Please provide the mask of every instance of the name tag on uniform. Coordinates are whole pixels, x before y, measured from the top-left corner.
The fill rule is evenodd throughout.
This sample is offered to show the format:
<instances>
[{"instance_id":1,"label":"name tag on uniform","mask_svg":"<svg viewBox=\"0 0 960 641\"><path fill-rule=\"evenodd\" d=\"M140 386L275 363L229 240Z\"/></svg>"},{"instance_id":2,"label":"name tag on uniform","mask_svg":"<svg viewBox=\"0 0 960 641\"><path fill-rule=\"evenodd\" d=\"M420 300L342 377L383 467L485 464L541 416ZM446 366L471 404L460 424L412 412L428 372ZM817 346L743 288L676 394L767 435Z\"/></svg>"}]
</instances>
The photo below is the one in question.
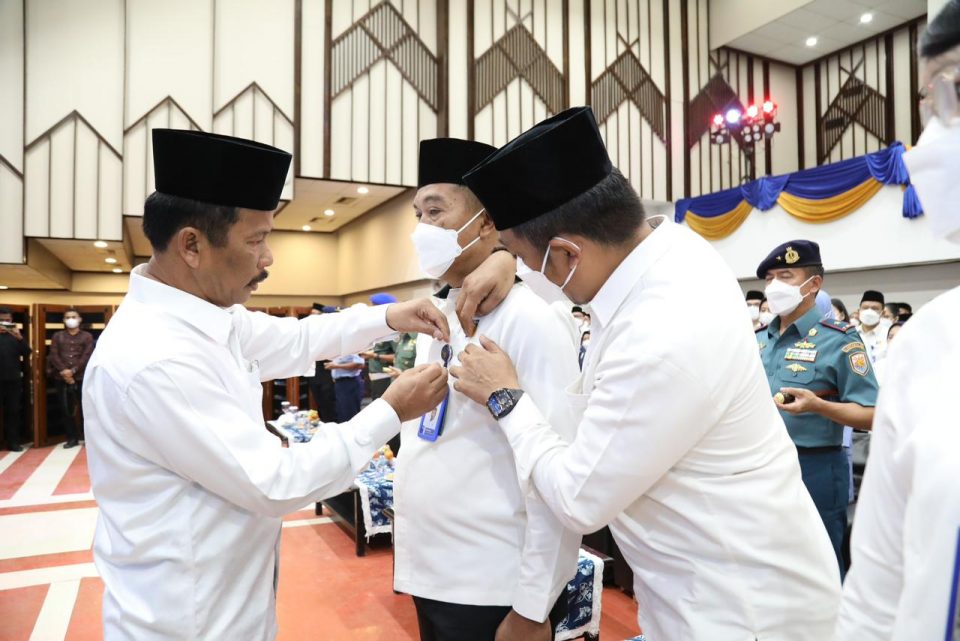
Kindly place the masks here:
<instances>
[{"instance_id":1,"label":"name tag on uniform","mask_svg":"<svg viewBox=\"0 0 960 641\"><path fill-rule=\"evenodd\" d=\"M785 360L792 361L811 362L815 362L817 355L817 350L796 348L788 348L785 356Z\"/></svg>"}]
</instances>

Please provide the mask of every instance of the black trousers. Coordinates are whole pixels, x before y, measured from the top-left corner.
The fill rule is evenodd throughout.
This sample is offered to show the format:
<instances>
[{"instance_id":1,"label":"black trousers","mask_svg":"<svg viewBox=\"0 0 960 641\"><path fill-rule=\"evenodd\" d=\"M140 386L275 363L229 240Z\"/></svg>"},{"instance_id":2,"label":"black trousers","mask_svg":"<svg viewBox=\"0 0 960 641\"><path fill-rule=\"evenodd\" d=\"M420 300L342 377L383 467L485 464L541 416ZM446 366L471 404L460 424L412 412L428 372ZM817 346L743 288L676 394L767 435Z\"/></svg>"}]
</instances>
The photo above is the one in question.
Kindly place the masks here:
<instances>
[{"instance_id":1,"label":"black trousers","mask_svg":"<svg viewBox=\"0 0 960 641\"><path fill-rule=\"evenodd\" d=\"M343 378L335 379L335 384L336 402L338 422L343 423L348 421L354 417L360 410L362 395L362 390L359 376L352 376Z\"/></svg>"},{"instance_id":2,"label":"black trousers","mask_svg":"<svg viewBox=\"0 0 960 641\"><path fill-rule=\"evenodd\" d=\"M480 606L448 603L417 597L413 597L417 613L421 641L494 641L497 629L512 608L508 606ZM553 631L564 617L563 604L565 600L563 593L548 615Z\"/></svg>"},{"instance_id":3,"label":"black trousers","mask_svg":"<svg viewBox=\"0 0 960 641\"><path fill-rule=\"evenodd\" d=\"M9 446L20 443L22 434L20 434L22 422L21 411L21 402L23 390L22 382L18 380L11 381L0 381L0 407L2 411L3 427L5 443Z\"/></svg>"},{"instance_id":4,"label":"black trousers","mask_svg":"<svg viewBox=\"0 0 960 641\"><path fill-rule=\"evenodd\" d=\"M68 440L80 440L79 428L75 415L81 404L81 382L71 385L62 380L58 380L56 387L58 400L61 408L64 432Z\"/></svg>"},{"instance_id":5,"label":"black trousers","mask_svg":"<svg viewBox=\"0 0 960 641\"><path fill-rule=\"evenodd\" d=\"M333 380L331 374L328 370L323 369L323 362L316 363L316 375L308 379L309 388L318 407L318 413L322 422L329 423L337 422L337 413L336 398Z\"/></svg>"}]
</instances>

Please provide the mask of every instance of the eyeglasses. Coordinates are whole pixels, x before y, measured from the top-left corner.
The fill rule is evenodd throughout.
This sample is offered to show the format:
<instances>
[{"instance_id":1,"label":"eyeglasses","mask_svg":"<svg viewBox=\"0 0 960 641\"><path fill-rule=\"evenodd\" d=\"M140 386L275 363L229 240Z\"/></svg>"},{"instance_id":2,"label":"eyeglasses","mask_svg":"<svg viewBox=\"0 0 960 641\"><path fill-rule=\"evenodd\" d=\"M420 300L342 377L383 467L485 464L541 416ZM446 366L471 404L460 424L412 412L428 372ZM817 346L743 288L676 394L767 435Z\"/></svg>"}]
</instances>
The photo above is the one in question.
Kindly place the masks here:
<instances>
[{"instance_id":1,"label":"eyeglasses","mask_svg":"<svg viewBox=\"0 0 960 641\"><path fill-rule=\"evenodd\" d=\"M950 123L958 114L960 110L960 66L937 74L932 80L922 91L919 105L922 123L925 127L933 116L937 116L945 125Z\"/></svg>"}]
</instances>

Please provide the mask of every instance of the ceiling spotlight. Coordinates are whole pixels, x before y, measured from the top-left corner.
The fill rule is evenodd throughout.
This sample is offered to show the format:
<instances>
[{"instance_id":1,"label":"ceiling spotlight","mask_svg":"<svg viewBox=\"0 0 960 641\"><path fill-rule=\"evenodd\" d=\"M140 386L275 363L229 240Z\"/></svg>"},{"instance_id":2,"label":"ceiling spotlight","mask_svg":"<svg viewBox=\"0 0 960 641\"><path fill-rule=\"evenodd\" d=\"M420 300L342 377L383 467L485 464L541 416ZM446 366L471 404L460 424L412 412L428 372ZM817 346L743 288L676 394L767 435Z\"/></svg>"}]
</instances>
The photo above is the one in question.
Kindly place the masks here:
<instances>
[{"instance_id":1,"label":"ceiling spotlight","mask_svg":"<svg viewBox=\"0 0 960 641\"><path fill-rule=\"evenodd\" d=\"M713 120L713 124L719 126L723 124L723 115L718 113L714 115Z\"/></svg>"},{"instance_id":2,"label":"ceiling spotlight","mask_svg":"<svg viewBox=\"0 0 960 641\"><path fill-rule=\"evenodd\" d=\"M96 248L103 249L108 247L108 243L104 241L100 240L98 240L93 243Z\"/></svg>"},{"instance_id":3,"label":"ceiling spotlight","mask_svg":"<svg viewBox=\"0 0 960 641\"><path fill-rule=\"evenodd\" d=\"M331 209L328 209L324 210L323 214L328 217L331 217L335 215L335 211Z\"/></svg>"},{"instance_id":4,"label":"ceiling spotlight","mask_svg":"<svg viewBox=\"0 0 960 641\"><path fill-rule=\"evenodd\" d=\"M304 225L303 224L302 229L304 232L308 232L311 231L311 226L309 225Z\"/></svg>"},{"instance_id":5,"label":"ceiling spotlight","mask_svg":"<svg viewBox=\"0 0 960 641\"><path fill-rule=\"evenodd\" d=\"M741 117L741 113L739 109L733 108L727 111L725 115L726 121L730 124L735 124L739 121Z\"/></svg>"},{"instance_id":6,"label":"ceiling spotlight","mask_svg":"<svg viewBox=\"0 0 960 641\"><path fill-rule=\"evenodd\" d=\"M753 138L752 134L748 133L745 133L743 137L745 142L750 143L748 142L752 142Z\"/></svg>"},{"instance_id":7,"label":"ceiling spotlight","mask_svg":"<svg viewBox=\"0 0 960 641\"><path fill-rule=\"evenodd\" d=\"M873 13L868 12L861 15L859 20L860 24L867 24L873 21Z\"/></svg>"},{"instance_id":8,"label":"ceiling spotlight","mask_svg":"<svg viewBox=\"0 0 960 641\"><path fill-rule=\"evenodd\" d=\"M815 36L811 36L806 39L805 43L807 47L814 47L816 46L818 42L818 38Z\"/></svg>"},{"instance_id":9,"label":"ceiling spotlight","mask_svg":"<svg viewBox=\"0 0 960 641\"><path fill-rule=\"evenodd\" d=\"M110 264L115 264L119 261L115 258L113 257L109 257L105 258L105 263Z\"/></svg>"},{"instance_id":10,"label":"ceiling spotlight","mask_svg":"<svg viewBox=\"0 0 960 641\"><path fill-rule=\"evenodd\" d=\"M764 125L764 133L769 136L773 134L776 130L776 126L775 123L769 122Z\"/></svg>"},{"instance_id":11,"label":"ceiling spotlight","mask_svg":"<svg viewBox=\"0 0 960 641\"><path fill-rule=\"evenodd\" d=\"M369 189L366 187L357 187L357 192L362 195L369 193Z\"/></svg>"},{"instance_id":12,"label":"ceiling spotlight","mask_svg":"<svg viewBox=\"0 0 960 641\"><path fill-rule=\"evenodd\" d=\"M119 267L116 267L112 269L112 272L116 274L120 274L123 273L123 269Z\"/></svg>"},{"instance_id":13,"label":"ceiling spotlight","mask_svg":"<svg viewBox=\"0 0 960 641\"><path fill-rule=\"evenodd\" d=\"M751 118L755 118L759 113L759 108L755 105L750 105L746 111L747 116Z\"/></svg>"},{"instance_id":14,"label":"ceiling spotlight","mask_svg":"<svg viewBox=\"0 0 960 641\"><path fill-rule=\"evenodd\" d=\"M5 290L9 289L9 287L5 285L0 285L0 290Z\"/></svg>"},{"instance_id":15,"label":"ceiling spotlight","mask_svg":"<svg viewBox=\"0 0 960 641\"><path fill-rule=\"evenodd\" d=\"M768 100L763 103L763 109L764 113L769 114L775 110L776 106L772 101Z\"/></svg>"}]
</instances>

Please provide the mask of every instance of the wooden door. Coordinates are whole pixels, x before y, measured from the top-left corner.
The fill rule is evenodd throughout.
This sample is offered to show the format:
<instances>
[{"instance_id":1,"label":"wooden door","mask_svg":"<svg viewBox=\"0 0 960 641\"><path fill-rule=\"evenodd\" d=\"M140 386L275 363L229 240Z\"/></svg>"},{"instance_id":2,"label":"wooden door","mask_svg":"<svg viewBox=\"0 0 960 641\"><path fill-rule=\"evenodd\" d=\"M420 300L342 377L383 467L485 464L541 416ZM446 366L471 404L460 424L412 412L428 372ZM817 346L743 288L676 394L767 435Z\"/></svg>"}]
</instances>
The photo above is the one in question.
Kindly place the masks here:
<instances>
[{"instance_id":1,"label":"wooden door","mask_svg":"<svg viewBox=\"0 0 960 641\"><path fill-rule=\"evenodd\" d=\"M81 305L75 306L44 304L33 304L32 327L35 343L35 361L33 371L34 402L33 407L33 429L34 445L38 447L54 444L65 440L65 433L62 423L63 418L56 394L55 380L46 375L48 352L52 337L56 332L64 329L63 318L66 311L70 309L76 309L82 317L81 329L90 332L96 342L114 312L114 307L107 305ZM82 411L79 419L82 427Z\"/></svg>"},{"instance_id":2,"label":"wooden door","mask_svg":"<svg viewBox=\"0 0 960 641\"><path fill-rule=\"evenodd\" d=\"M31 347L33 353L29 356L21 359L22 385L20 424L15 432L17 442L22 443L33 438L32 420L33 412L32 374L34 367L34 359L36 352L36 346L32 340L33 336L30 320L30 306L24 305L4 304L0 306L11 311L14 324L16 323L25 343ZM5 434L2 413L0 411L0 435Z\"/></svg>"}]
</instances>

